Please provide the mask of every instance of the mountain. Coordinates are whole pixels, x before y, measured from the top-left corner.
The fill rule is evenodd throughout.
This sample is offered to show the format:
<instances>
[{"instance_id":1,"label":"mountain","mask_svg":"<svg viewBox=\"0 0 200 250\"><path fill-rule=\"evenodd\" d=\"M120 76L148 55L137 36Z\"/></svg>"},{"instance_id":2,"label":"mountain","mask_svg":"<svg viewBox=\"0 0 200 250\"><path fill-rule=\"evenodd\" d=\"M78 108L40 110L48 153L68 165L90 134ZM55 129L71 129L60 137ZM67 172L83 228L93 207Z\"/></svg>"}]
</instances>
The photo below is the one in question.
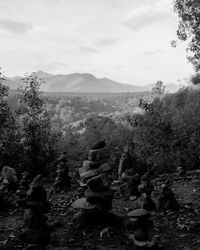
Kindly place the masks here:
<instances>
[{"instance_id":1,"label":"mountain","mask_svg":"<svg viewBox=\"0 0 200 250\"><path fill-rule=\"evenodd\" d=\"M38 71L36 74L46 82L42 88L43 91L52 92L71 92L104 93L108 92L112 93L129 92L143 92L150 91L156 84L151 84L143 86L137 86L129 84L125 84L118 82L112 80L107 78L97 78L91 74L85 73L75 73L67 75L62 74L54 75L42 71ZM13 78L6 78L5 85L9 86L11 90L12 89L16 89L19 85L20 81L18 76ZM166 85L166 90L170 92L175 92L180 88L175 84L171 83Z\"/></svg>"},{"instance_id":2,"label":"mountain","mask_svg":"<svg viewBox=\"0 0 200 250\"><path fill-rule=\"evenodd\" d=\"M16 77L12 78L5 78L4 85L9 86L10 89L12 90L16 90L20 85L20 80L16 79L18 78Z\"/></svg>"}]
</instances>

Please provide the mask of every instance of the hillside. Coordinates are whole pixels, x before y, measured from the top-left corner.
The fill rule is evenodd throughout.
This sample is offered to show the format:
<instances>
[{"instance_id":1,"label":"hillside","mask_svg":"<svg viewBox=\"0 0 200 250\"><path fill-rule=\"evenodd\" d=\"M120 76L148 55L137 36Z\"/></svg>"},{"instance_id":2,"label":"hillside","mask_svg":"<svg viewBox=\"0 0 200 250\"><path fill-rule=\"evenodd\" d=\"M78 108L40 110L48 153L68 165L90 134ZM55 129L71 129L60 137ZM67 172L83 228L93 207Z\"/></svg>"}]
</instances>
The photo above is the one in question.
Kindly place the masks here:
<instances>
[{"instance_id":1,"label":"hillside","mask_svg":"<svg viewBox=\"0 0 200 250\"><path fill-rule=\"evenodd\" d=\"M43 87L43 91L52 92L70 92L93 93L109 93L132 92L143 92L150 91L156 84L149 84L144 86L140 86L128 84L117 82L107 78L97 78L91 74L85 73L75 73L67 75L63 74L53 75L39 70L36 74L46 82ZM20 82L19 77L12 78L7 78L5 84L11 88L9 89L17 89ZM175 92L180 88L175 84L171 83L166 85L166 90L170 92Z\"/></svg>"}]
</instances>

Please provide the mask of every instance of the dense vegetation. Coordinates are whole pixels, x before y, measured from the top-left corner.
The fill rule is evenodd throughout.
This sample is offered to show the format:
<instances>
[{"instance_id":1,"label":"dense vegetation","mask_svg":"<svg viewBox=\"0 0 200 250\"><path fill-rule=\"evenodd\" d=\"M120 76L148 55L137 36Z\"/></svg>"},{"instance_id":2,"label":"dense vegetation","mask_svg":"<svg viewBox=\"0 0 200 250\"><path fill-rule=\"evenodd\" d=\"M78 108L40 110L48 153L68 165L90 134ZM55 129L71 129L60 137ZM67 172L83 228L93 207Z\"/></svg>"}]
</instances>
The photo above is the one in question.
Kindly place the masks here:
<instances>
[{"instance_id":1,"label":"dense vegetation","mask_svg":"<svg viewBox=\"0 0 200 250\"><path fill-rule=\"evenodd\" d=\"M200 9L199 0L175 0L174 3L174 7L176 12L177 12L179 19L179 23L177 33L178 38L183 41L188 41L188 46L187 50L188 54L187 56L189 60L194 66L196 71L200 71L200 63L199 65L200 57L200 38L199 40L200 32L199 28L200 22L199 15Z\"/></svg>"},{"instance_id":2,"label":"dense vegetation","mask_svg":"<svg viewBox=\"0 0 200 250\"><path fill-rule=\"evenodd\" d=\"M42 82L34 73L22 80L23 86L17 93L12 93L9 95L7 87L3 85L4 78L1 74L0 90L1 106L0 112L1 121L0 128L1 132L0 157L1 168L4 165L9 165L17 169L26 169L30 171L32 175L39 173L51 172L54 168L54 164L59 153L66 150L72 170L87 156L87 151L92 144L105 137L107 143L111 148L113 164L117 167L120 155L124 146L132 142L135 144L135 151L139 159L145 162L156 166L157 171L161 173L174 171L179 165L186 169L194 169L199 167L200 123L200 90L190 87L184 88L173 94L164 94L164 86L162 82L158 82L152 93L126 94L75 94L57 95L42 94L39 89Z\"/></svg>"},{"instance_id":3,"label":"dense vegetation","mask_svg":"<svg viewBox=\"0 0 200 250\"><path fill-rule=\"evenodd\" d=\"M184 88L174 94L169 94L161 98L157 98L145 108L144 114L133 116L131 121L134 128L134 140L137 145L138 154L146 160L155 164L159 172L174 171L176 167L181 166L185 169L194 169L199 167L200 160L199 158L200 126L199 128L200 122L199 118L200 112L199 106L200 104L200 90L191 88Z\"/></svg>"}]
</instances>

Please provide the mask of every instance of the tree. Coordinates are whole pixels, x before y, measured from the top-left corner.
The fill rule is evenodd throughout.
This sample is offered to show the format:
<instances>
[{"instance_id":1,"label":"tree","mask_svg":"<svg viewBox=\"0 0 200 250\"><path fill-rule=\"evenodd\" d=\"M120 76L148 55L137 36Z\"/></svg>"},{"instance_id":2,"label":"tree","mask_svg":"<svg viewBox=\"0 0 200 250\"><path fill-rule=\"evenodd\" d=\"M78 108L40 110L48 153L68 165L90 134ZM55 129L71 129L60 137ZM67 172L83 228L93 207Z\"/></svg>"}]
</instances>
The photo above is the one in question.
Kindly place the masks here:
<instances>
[{"instance_id":1,"label":"tree","mask_svg":"<svg viewBox=\"0 0 200 250\"><path fill-rule=\"evenodd\" d=\"M157 81L156 86L152 88L152 92L153 98L160 98L164 96L165 91L165 87L162 81Z\"/></svg>"},{"instance_id":2,"label":"tree","mask_svg":"<svg viewBox=\"0 0 200 250\"><path fill-rule=\"evenodd\" d=\"M199 85L200 83L200 74L198 71L197 73L191 76L190 80L193 85Z\"/></svg>"},{"instance_id":3,"label":"tree","mask_svg":"<svg viewBox=\"0 0 200 250\"><path fill-rule=\"evenodd\" d=\"M0 71L0 168L4 165L8 165L16 168L19 163L20 157L21 148L20 143L20 135L14 116L9 107L8 102L9 88L3 84L4 80L5 80L5 76Z\"/></svg>"},{"instance_id":4,"label":"tree","mask_svg":"<svg viewBox=\"0 0 200 250\"><path fill-rule=\"evenodd\" d=\"M43 174L45 170L49 167L50 163L54 160L55 152L56 136L51 127L50 117L45 107L44 100L41 94L40 89L43 82L35 73L30 74L32 75L27 75L23 80L22 86L19 90L20 94L20 105L19 111L21 118L22 123L22 127L23 143L25 151L25 163L32 176L39 174Z\"/></svg>"},{"instance_id":5,"label":"tree","mask_svg":"<svg viewBox=\"0 0 200 250\"><path fill-rule=\"evenodd\" d=\"M162 172L163 171L170 171L174 170L173 165L171 158L171 142L173 138L173 133L171 125L171 114L170 110L163 106L163 99L155 98L153 102L147 106L142 107L145 113L132 116L132 123L131 123L134 128L134 140L136 147L136 151L137 155L147 163L153 163L159 166L158 171Z\"/></svg>"},{"instance_id":6,"label":"tree","mask_svg":"<svg viewBox=\"0 0 200 250\"><path fill-rule=\"evenodd\" d=\"M200 7L199 0L174 0L174 6L175 12L177 12L179 19L179 23L177 33L178 38L183 41L188 41L188 46L187 50L188 54L187 56L189 60L194 66L196 71L200 71Z\"/></svg>"}]
</instances>

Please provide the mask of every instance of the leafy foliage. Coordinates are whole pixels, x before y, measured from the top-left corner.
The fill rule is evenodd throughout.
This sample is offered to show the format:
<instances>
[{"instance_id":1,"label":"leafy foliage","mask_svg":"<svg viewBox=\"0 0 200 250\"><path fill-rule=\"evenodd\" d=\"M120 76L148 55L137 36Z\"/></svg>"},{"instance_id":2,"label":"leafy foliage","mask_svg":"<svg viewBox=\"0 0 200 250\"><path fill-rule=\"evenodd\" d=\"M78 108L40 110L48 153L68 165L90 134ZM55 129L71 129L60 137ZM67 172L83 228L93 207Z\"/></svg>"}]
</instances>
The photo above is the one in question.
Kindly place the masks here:
<instances>
[{"instance_id":1,"label":"leafy foliage","mask_svg":"<svg viewBox=\"0 0 200 250\"><path fill-rule=\"evenodd\" d=\"M22 138L23 144L25 151L25 164L27 164L27 167L33 176L39 173L43 173L53 160L55 156L56 148L55 150L56 140L56 134L52 132L51 126L50 117L46 109L44 104L44 100L39 90L42 83L42 80L33 73L33 74L26 76L23 80L23 86L26 86L20 88L20 105L18 112L20 115L22 131Z\"/></svg>"},{"instance_id":2,"label":"leafy foliage","mask_svg":"<svg viewBox=\"0 0 200 250\"><path fill-rule=\"evenodd\" d=\"M178 166L182 166L185 169L191 170L199 167L200 161L198 152L200 143L200 131L199 127L200 121L200 90L196 90L188 88L184 88L174 94L169 94L161 99L155 98L153 102L148 105L143 107L144 113L142 114L133 115L131 122L134 129L134 138L137 154L147 162L155 164L157 167L158 172L170 172L175 170Z\"/></svg>"},{"instance_id":3,"label":"leafy foliage","mask_svg":"<svg viewBox=\"0 0 200 250\"><path fill-rule=\"evenodd\" d=\"M14 116L10 109L7 101L9 88L4 85L3 82L6 79L0 71L0 168L4 165L9 165L13 167L16 167L19 163L22 150L20 142L20 136L18 128L14 118Z\"/></svg>"},{"instance_id":4,"label":"leafy foliage","mask_svg":"<svg viewBox=\"0 0 200 250\"><path fill-rule=\"evenodd\" d=\"M174 6L175 10L178 14L179 19L179 23L177 33L178 38L183 41L187 41L189 42L187 51L189 52L188 57L189 61L193 64L197 72L198 71L200 70L200 17L199 19L200 13L200 7L199 0L174 0Z\"/></svg>"},{"instance_id":5,"label":"leafy foliage","mask_svg":"<svg viewBox=\"0 0 200 250\"><path fill-rule=\"evenodd\" d=\"M164 96L165 92L165 86L162 81L157 81L156 86L152 88L152 94L154 98L160 98Z\"/></svg>"},{"instance_id":6,"label":"leafy foliage","mask_svg":"<svg viewBox=\"0 0 200 250\"><path fill-rule=\"evenodd\" d=\"M196 74L192 75L191 79L190 79L193 85L199 85L200 83L200 74L198 71Z\"/></svg>"},{"instance_id":7,"label":"leafy foliage","mask_svg":"<svg viewBox=\"0 0 200 250\"><path fill-rule=\"evenodd\" d=\"M50 100L46 101L45 95L39 91L42 82L35 74L31 74L22 81L25 86L20 89L20 96L13 95L13 100L9 100L12 111L15 106L18 106L17 114L12 113L8 104L8 90L2 83L3 79L1 81L1 104L0 117L3 122L0 125L1 135L1 150L0 154L1 160L1 164L13 165L17 162L22 165L34 175L38 173L43 173L53 165L57 152L66 151L70 165L72 169L78 165L82 160L86 158L88 149L95 143L100 140L105 139L107 144L111 149L113 162L117 167L123 146L133 142L135 146L135 152L141 162L149 164L155 164L157 167L157 171L161 173L174 171L179 165L186 169L194 169L198 167L200 163L199 155L200 135L199 125L200 123L200 90L197 88L184 88L174 94L165 94L165 89L162 82L158 81L151 94L145 95L139 94L136 96L128 93L119 95L97 96L78 95L72 96L50 96ZM135 105L139 102L139 108ZM105 107L106 112L103 112ZM198 85L198 79L196 81Z\"/></svg>"}]
</instances>

